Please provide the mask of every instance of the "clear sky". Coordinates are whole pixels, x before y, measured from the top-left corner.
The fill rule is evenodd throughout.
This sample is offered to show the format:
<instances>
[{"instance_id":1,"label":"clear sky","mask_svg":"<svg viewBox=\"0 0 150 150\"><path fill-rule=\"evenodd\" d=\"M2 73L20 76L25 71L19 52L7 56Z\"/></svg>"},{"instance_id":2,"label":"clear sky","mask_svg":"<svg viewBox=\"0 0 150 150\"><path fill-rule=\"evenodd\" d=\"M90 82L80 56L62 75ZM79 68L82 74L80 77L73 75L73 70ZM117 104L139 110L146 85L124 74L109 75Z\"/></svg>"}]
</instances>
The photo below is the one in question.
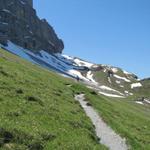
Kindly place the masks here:
<instances>
[{"instance_id":1,"label":"clear sky","mask_svg":"<svg viewBox=\"0 0 150 150\"><path fill-rule=\"evenodd\" d=\"M109 64L120 67L126 70L134 73L138 75L142 78L146 77L150 77L150 0L34 0L34 7L37 11L38 16L41 18L46 18L48 21L54 28L59 37L63 39L65 46L64 53L70 55L79 57L89 61L101 64Z\"/></svg>"}]
</instances>

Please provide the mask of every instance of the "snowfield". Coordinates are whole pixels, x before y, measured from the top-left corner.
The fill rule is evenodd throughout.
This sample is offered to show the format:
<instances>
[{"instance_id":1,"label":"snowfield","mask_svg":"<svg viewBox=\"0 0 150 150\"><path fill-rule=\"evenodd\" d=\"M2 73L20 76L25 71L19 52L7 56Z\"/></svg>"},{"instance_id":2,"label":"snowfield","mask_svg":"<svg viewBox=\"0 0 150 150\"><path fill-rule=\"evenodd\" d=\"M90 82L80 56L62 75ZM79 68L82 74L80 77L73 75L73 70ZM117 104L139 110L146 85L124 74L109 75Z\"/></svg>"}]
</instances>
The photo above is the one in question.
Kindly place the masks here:
<instances>
[{"instance_id":1,"label":"snowfield","mask_svg":"<svg viewBox=\"0 0 150 150\"><path fill-rule=\"evenodd\" d=\"M71 57L66 55L56 54L50 54L43 50L39 51L41 52L34 53L28 50L16 45L9 41L8 42L8 46L1 46L8 51L25 59L33 63L37 64L50 70L52 70L66 75L70 76L74 78L79 78L82 80L87 81L91 81L91 78L89 78L89 79L83 76L80 71L85 70L85 67L88 68L95 64L93 64L79 59Z\"/></svg>"}]
</instances>

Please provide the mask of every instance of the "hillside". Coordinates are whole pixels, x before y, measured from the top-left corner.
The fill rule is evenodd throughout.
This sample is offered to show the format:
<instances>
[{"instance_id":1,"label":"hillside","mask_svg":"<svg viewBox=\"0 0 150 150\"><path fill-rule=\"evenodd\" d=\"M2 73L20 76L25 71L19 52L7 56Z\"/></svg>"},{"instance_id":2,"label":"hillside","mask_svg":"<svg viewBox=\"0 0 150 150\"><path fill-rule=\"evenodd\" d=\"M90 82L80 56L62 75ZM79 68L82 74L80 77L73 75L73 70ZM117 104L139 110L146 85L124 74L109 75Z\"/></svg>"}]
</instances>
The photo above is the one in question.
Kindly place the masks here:
<instances>
[{"instance_id":1,"label":"hillside","mask_svg":"<svg viewBox=\"0 0 150 150\"><path fill-rule=\"evenodd\" d=\"M24 60L1 49L0 52L0 105L1 120L0 127L0 145L1 149L12 149L10 150L19 149L32 149L30 150L42 149L46 150L53 149L88 149L90 150L95 149L102 150L107 148L97 143L99 142L95 135L94 128L90 120L86 116L79 104L79 103L74 100L74 94L79 93L85 93L86 100L94 107L108 125L123 137L125 137L132 150L149 150L150 146L150 108L148 104L140 105L134 102L138 97L138 95L130 96L123 99L121 98L112 98L98 95L97 93L92 90L87 88L82 84L75 83L73 80L59 76L55 73L39 67ZM145 94L145 91L141 92Z\"/></svg>"},{"instance_id":2,"label":"hillside","mask_svg":"<svg viewBox=\"0 0 150 150\"><path fill-rule=\"evenodd\" d=\"M130 73L120 68L107 65L97 64L91 63L76 57L72 57L67 55L61 54L60 53L50 54L43 50L36 52L30 51L32 50L25 49L9 41L7 46L1 45L1 47L8 51L25 59L35 64L37 64L47 69L69 77L80 80L83 83L89 88L91 88L95 90L100 94L110 97L119 97L124 98L130 96L135 96L139 95L139 98L143 97L150 98L149 89L148 87L147 89L147 82L144 82L137 77L137 76L132 73ZM138 94L139 92L140 91L143 93Z\"/></svg>"},{"instance_id":3,"label":"hillside","mask_svg":"<svg viewBox=\"0 0 150 150\"><path fill-rule=\"evenodd\" d=\"M118 67L104 64L96 64L74 56L70 56L63 53L64 45L63 40L59 38L54 29L46 19L39 18L33 4L33 0L0 0L0 150L109 150L150 150L150 78L145 79L141 79L135 74ZM131 47L123 50L129 54L134 61L137 60L130 52ZM139 63L144 62L146 54L142 50L143 59ZM111 44L104 41L105 47L109 46L113 49ZM113 50L111 54L108 51L106 56L115 54L119 55ZM79 38L79 42L71 43L79 46L82 42ZM46 10L43 4L40 8L42 12ZM78 35L86 36L87 34L80 32ZM87 45L92 43L90 39L90 43L85 43L85 51ZM58 13L62 10L57 9L54 13ZM89 36L95 43L95 39L91 37L91 32ZM76 24L81 19L77 17ZM52 1L50 7L55 6ZM49 10L48 18L51 15ZM102 27L102 30L109 31ZM85 18L83 22L89 19ZM117 48L117 51L123 48ZM126 55L122 54L123 58ZM91 30L88 29L87 33Z\"/></svg>"},{"instance_id":4,"label":"hillside","mask_svg":"<svg viewBox=\"0 0 150 150\"><path fill-rule=\"evenodd\" d=\"M0 149L23 150L36 150L63 149L104 149L106 148L99 144L94 132L94 128L91 123L89 119L88 119L79 105L73 98L73 91L68 88L68 84L72 83L72 81L59 76L56 74L48 71L21 59L16 56L9 53L1 49L0 50L0 116Z\"/></svg>"}]
</instances>

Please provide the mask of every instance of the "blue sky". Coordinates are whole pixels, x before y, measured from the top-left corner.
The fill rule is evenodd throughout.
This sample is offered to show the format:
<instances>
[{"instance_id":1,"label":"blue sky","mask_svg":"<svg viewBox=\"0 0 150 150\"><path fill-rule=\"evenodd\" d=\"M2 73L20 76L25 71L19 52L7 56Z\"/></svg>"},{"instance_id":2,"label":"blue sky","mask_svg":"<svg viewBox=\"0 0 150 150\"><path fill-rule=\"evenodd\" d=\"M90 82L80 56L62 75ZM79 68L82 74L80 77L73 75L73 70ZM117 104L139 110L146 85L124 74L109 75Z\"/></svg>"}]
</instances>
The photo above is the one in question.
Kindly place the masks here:
<instances>
[{"instance_id":1,"label":"blue sky","mask_svg":"<svg viewBox=\"0 0 150 150\"><path fill-rule=\"evenodd\" d=\"M38 0L34 0L34 7L37 11L37 15L41 18L46 18L48 21L54 28L59 37L63 39L65 46L64 53L70 55L79 57L89 61L101 64L109 64L120 67L126 70L134 73L138 75L142 78L150 76L150 0L43 0L45 1Z\"/></svg>"}]
</instances>

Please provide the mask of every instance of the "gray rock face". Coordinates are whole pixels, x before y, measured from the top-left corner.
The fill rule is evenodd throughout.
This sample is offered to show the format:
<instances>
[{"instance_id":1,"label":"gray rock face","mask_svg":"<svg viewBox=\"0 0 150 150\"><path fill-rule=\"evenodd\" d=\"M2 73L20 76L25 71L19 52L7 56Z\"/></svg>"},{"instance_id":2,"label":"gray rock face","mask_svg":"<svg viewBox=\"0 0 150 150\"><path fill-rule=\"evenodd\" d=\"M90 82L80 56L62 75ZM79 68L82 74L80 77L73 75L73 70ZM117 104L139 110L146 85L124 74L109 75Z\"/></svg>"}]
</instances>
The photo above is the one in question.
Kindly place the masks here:
<instances>
[{"instance_id":1,"label":"gray rock face","mask_svg":"<svg viewBox=\"0 0 150 150\"><path fill-rule=\"evenodd\" d=\"M61 53L64 48L64 45L62 40L58 38L53 28L48 23L45 19L40 20L37 16L36 13L35 9L33 9L33 1L31 0L0 0L0 43L5 44L7 43L7 39L25 48L27 48L33 50L33 51L44 50L50 53Z\"/></svg>"}]
</instances>

